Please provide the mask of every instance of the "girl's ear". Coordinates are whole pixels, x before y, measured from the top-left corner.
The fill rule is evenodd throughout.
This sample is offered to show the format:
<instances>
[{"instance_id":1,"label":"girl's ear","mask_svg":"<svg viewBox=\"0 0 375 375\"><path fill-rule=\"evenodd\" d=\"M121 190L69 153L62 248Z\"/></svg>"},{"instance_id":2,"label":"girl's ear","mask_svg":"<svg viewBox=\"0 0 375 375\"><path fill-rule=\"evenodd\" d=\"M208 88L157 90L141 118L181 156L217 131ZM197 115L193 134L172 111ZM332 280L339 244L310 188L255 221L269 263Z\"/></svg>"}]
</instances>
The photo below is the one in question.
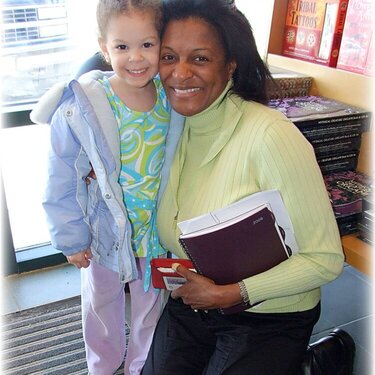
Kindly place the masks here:
<instances>
[{"instance_id":1,"label":"girl's ear","mask_svg":"<svg viewBox=\"0 0 375 375\"><path fill-rule=\"evenodd\" d=\"M99 39L98 37L98 43L103 56L105 60L109 65L110 63L110 57L109 55L107 46L104 39L100 37Z\"/></svg>"},{"instance_id":2,"label":"girl's ear","mask_svg":"<svg viewBox=\"0 0 375 375\"><path fill-rule=\"evenodd\" d=\"M236 61L233 60L228 63L228 80L232 79L233 74L235 71L237 67L237 65Z\"/></svg>"}]
</instances>

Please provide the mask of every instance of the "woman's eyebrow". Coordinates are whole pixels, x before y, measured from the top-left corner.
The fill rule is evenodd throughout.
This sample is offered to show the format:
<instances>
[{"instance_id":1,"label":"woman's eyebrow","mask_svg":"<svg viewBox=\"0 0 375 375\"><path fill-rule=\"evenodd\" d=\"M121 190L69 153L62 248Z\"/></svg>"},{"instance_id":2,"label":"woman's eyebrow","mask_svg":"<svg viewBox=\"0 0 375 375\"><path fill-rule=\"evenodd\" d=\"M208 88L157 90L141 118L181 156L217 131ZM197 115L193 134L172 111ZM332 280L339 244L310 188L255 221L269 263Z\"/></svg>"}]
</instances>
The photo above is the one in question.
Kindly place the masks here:
<instances>
[{"instance_id":1,"label":"woman's eyebrow","mask_svg":"<svg viewBox=\"0 0 375 375\"><path fill-rule=\"evenodd\" d=\"M204 52L209 52L212 50L208 47L206 48L204 47L200 48L198 48L191 50L190 54L191 53ZM171 50L169 51L174 51L174 48L169 46L165 45L162 44L162 49Z\"/></svg>"}]
</instances>

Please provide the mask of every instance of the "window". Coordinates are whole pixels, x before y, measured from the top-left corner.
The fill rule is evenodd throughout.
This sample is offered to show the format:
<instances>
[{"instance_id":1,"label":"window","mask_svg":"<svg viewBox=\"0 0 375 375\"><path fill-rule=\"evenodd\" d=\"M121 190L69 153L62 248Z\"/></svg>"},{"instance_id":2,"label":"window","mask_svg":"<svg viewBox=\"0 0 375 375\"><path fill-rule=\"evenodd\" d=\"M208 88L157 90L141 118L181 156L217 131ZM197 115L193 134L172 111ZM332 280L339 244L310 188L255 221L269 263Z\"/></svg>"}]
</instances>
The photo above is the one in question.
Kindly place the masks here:
<instances>
[{"instance_id":1,"label":"window","mask_svg":"<svg viewBox=\"0 0 375 375\"><path fill-rule=\"evenodd\" d=\"M66 81L73 77L82 63L97 51L96 22L95 15L96 1L88 0L7 0L2 2L2 32L0 61L2 68L1 90L2 94L2 128L0 132L0 151L2 186L4 190L3 219L10 224L10 240L2 250L18 263L27 260L59 254L49 246L49 236L43 210L41 204L45 183L49 129L48 125L35 125L30 122L29 113L33 106L46 91L57 82Z\"/></svg>"},{"instance_id":2,"label":"window","mask_svg":"<svg viewBox=\"0 0 375 375\"><path fill-rule=\"evenodd\" d=\"M95 10L96 2L87 0L9 0L3 1L2 14L2 41L1 61L3 80L2 79L3 104L8 110L12 110L16 107L31 108L44 92L55 83L70 78L85 58L96 49L95 20ZM82 28L82 17L86 26Z\"/></svg>"}]
</instances>

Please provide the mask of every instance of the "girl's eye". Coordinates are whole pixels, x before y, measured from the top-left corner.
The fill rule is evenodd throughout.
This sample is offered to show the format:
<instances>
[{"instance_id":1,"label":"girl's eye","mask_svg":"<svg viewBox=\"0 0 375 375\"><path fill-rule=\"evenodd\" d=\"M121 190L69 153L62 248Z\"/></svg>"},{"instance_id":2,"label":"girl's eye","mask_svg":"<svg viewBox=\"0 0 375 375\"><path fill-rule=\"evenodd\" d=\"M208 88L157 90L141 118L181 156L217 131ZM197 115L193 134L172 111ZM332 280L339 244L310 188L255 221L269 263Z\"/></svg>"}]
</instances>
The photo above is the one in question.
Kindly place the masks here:
<instances>
[{"instance_id":1,"label":"girl's eye","mask_svg":"<svg viewBox=\"0 0 375 375\"><path fill-rule=\"evenodd\" d=\"M149 42L147 42L143 44L144 49L145 48L149 48L153 47L153 44Z\"/></svg>"},{"instance_id":2,"label":"girl's eye","mask_svg":"<svg viewBox=\"0 0 375 375\"><path fill-rule=\"evenodd\" d=\"M121 44L123 45L118 45L116 48L116 49L125 50L128 48L127 45Z\"/></svg>"}]
</instances>

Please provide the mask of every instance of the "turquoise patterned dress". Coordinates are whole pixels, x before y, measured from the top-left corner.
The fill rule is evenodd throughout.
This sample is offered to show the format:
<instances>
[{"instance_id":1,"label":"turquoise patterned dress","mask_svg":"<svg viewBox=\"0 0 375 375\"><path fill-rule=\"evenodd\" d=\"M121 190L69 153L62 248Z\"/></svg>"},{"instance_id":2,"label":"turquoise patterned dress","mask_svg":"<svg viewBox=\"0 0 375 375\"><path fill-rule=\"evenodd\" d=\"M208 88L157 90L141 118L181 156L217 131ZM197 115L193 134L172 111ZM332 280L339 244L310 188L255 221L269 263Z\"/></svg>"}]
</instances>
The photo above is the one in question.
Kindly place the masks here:
<instances>
[{"instance_id":1,"label":"turquoise patterned dress","mask_svg":"<svg viewBox=\"0 0 375 375\"><path fill-rule=\"evenodd\" d=\"M164 161L166 136L168 131L170 118L170 107L159 77L154 78L154 82L157 92L157 101L153 109L148 112L139 112L129 109L112 90L109 80L105 77L101 82L116 118L119 128L121 155L121 172L119 180L123 191L124 200L132 227L132 247L137 257L147 257L147 266L144 281L145 292L149 289L151 271L150 264L150 259L165 253L159 242L156 226L156 218L157 196L160 184L162 165Z\"/></svg>"}]
</instances>

